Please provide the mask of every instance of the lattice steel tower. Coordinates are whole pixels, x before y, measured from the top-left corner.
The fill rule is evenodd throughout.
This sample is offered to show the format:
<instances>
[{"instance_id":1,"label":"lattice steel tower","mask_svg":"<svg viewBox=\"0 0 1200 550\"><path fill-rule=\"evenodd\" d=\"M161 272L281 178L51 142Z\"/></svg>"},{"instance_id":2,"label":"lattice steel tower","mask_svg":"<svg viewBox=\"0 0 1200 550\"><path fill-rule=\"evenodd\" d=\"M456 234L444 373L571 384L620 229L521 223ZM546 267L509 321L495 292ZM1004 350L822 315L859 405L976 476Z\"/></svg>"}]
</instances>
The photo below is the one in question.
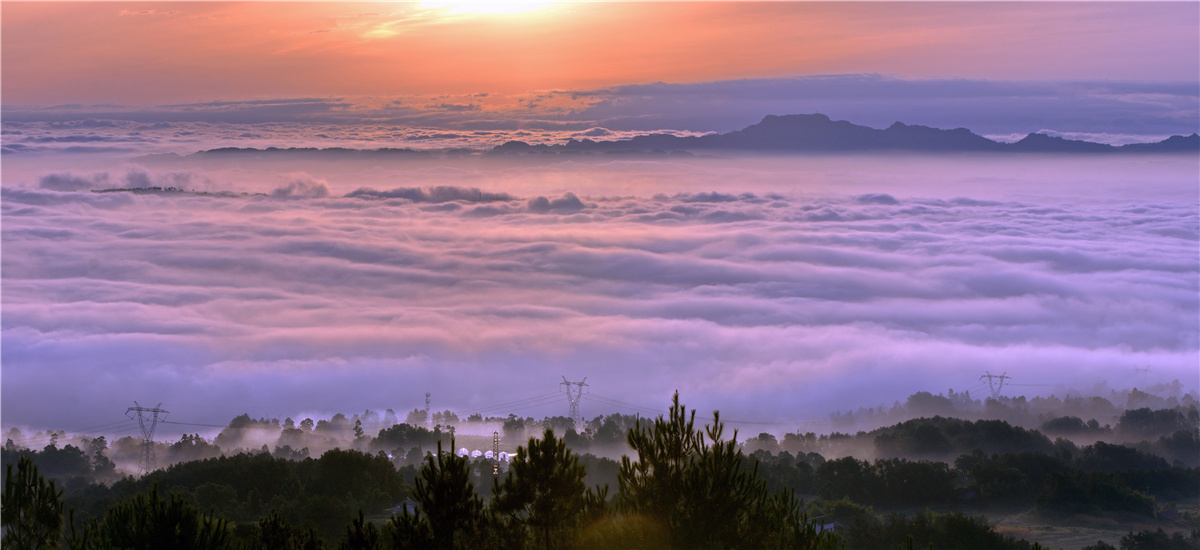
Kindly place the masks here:
<instances>
[{"instance_id":1,"label":"lattice steel tower","mask_svg":"<svg viewBox=\"0 0 1200 550\"><path fill-rule=\"evenodd\" d=\"M992 394L992 398L998 398L1006 380L1011 380L1011 377L1006 376L1006 372L1001 375L991 375L990 372L985 371L985 375L980 376L980 380L986 379Z\"/></svg>"},{"instance_id":2,"label":"lattice steel tower","mask_svg":"<svg viewBox=\"0 0 1200 550\"><path fill-rule=\"evenodd\" d=\"M565 391L567 395L569 403L569 417L574 421L577 430L581 429L582 423L579 411L578 404L586 384L586 376L582 381L576 382L570 382L563 375L563 381L560 385L565 386ZM577 387L573 393L572 389L573 385Z\"/></svg>"},{"instance_id":3,"label":"lattice steel tower","mask_svg":"<svg viewBox=\"0 0 1200 550\"><path fill-rule=\"evenodd\" d=\"M161 402L153 408L141 407L135 400L135 406L127 409L126 414L129 418L138 420L143 437L142 450L139 462L139 469L142 476L156 468L156 454L152 437L157 424L160 420L164 419L169 412L161 408Z\"/></svg>"}]
</instances>

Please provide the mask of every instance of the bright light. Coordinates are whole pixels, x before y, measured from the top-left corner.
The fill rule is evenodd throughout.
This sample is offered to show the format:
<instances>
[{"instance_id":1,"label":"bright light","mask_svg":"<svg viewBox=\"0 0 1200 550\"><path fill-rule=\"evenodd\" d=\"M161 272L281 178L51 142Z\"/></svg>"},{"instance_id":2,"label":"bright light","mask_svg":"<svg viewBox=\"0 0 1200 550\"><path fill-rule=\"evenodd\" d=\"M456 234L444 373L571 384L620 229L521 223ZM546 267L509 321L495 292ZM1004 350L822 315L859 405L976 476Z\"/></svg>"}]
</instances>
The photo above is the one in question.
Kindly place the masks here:
<instances>
[{"instance_id":1,"label":"bright light","mask_svg":"<svg viewBox=\"0 0 1200 550\"><path fill-rule=\"evenodd\" d=\"M481 1L463 0L461 1L429 1L421 2L422 7L441 9L453 14L512 14L538 10L549 2L541 1Z\"/></svg>"}]
</instances>

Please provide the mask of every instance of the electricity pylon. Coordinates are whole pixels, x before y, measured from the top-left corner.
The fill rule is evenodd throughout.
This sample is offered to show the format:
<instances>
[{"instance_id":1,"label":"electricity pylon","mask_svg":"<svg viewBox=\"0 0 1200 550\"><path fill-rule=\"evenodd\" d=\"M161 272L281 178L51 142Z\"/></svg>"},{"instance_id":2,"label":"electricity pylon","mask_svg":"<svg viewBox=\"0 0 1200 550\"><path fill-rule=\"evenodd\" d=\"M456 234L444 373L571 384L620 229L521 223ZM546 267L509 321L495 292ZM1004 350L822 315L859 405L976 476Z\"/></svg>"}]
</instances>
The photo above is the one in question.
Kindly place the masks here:
<instances>
[{"instance_id":1,"label":"electricity pylon","mask_svg":"<svg viewBox=\"0 0 1200 550\"><path fill-rule=\"evenodd\" d=\"M986 379L992 394L992 398L998 398L1006 380L1011 380L1011 377L1006 376L1006 372L1001 375L991 375L990 372L985 371L985 375L980 376L980 380Z\"/></svg>"},{"instance_id":2,"label":"electricity pylon","mask_svg":"<svg viewBox=\"0 0 1200 550\"><path fill-rule=\"evenodd\" d=\"M140 475L144 475L156 468L156 456L153 439L153 434L158 422L166 417L169 412L161 408L161 403L152 408L141 407L135 400L135 406L127 409L126 414L129 418L138 420L143 437L142 450L139 462Z\"/></svg>"},{"instance_id":3,"label":"electricity pylon","mask_svg":"<svg viewBox=\"0 0 1200 550\"><path fill-rule=\"evenodd\" d=\"M563 381L560 385L565 386L565 390L569 401L569 416L575 424L577 430L581 429L582 423L579 411L578 404L584 388L586 385L586 376L582 381L576 382L570 382L563 375ZM572 392L572 385L576 386L576 390Z\"/></svg>"}]
</instances>

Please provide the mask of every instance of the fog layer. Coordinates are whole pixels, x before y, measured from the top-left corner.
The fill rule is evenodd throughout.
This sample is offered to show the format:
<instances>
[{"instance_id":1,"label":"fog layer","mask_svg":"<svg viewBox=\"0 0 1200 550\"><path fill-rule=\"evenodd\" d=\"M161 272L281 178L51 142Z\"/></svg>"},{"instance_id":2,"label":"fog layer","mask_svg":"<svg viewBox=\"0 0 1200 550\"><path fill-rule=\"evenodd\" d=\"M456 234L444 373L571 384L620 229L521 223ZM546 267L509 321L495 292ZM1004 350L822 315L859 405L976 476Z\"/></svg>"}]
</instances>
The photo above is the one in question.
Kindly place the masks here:
<instances>
[{"instance_id":1,"label":"fog layer","mask_svg":"<svg viewBox=\"0 0 1200 550\"><path fill-rule=\"evenodd\" d=\"M25 161L6 166L3 189L3 423L71 429L119 416L132 402L163 403L177 421L221 423L242 412L266 417L423 407L424 391L434 392L434 409L468 410L554 392L564 377L586 381L596 394L644 407L663 408L676 388L691 407L741 420L798 421L838 410L892 403L920 390L977 387L985 370L1049 391L1135 384L1135 366L1197 388L1200 237L1195 158L779 158L519 164L468 159L352 166L315 162L294 166L186 163L86 164ZM96 188L179 187L179 193L91 192ZM517 414L566 414L566 399Z\"/></svg>"}]
</instances>

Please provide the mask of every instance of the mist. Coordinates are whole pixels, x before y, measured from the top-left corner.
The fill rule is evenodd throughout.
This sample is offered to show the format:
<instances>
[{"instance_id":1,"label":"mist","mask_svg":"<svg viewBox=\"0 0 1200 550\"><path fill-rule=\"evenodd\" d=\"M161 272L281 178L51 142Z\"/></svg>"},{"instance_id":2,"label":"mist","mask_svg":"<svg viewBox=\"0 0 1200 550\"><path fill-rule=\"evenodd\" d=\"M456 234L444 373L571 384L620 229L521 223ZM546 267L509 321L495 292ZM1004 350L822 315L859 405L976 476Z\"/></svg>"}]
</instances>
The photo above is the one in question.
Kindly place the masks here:
<instances>
[{"instance_id":1,"label":"mist","mask_svg":"<svg viewBox=\"0 0 1200 550\"><path fill-rule=\"evenodd\" d=\"M689 407L749 426L804 426L837 411L893 405L917 391L980 390L980 375L1007 373L1026 395L1067 394L1180 380L1186 393L1200 387L1200 270L1197 159L1188 155L1128 157L844 156L514 160L461 157L348 162L314 156L275 161L59 154L5 156L3 179L3 425L74 430L122 419L127 406L161 402L173 420L224 426L233 416L315 418L356 411L421 408L427 390L436 410L468 411L557 392L563 379L586 380L592 396L579 405L584 418L615 412L649 414L665 408L676 389ZM566 414L566 396L504 410L536 418ZM155 186L179 191L132 192Z\"/></svg>"}]
</instances>

